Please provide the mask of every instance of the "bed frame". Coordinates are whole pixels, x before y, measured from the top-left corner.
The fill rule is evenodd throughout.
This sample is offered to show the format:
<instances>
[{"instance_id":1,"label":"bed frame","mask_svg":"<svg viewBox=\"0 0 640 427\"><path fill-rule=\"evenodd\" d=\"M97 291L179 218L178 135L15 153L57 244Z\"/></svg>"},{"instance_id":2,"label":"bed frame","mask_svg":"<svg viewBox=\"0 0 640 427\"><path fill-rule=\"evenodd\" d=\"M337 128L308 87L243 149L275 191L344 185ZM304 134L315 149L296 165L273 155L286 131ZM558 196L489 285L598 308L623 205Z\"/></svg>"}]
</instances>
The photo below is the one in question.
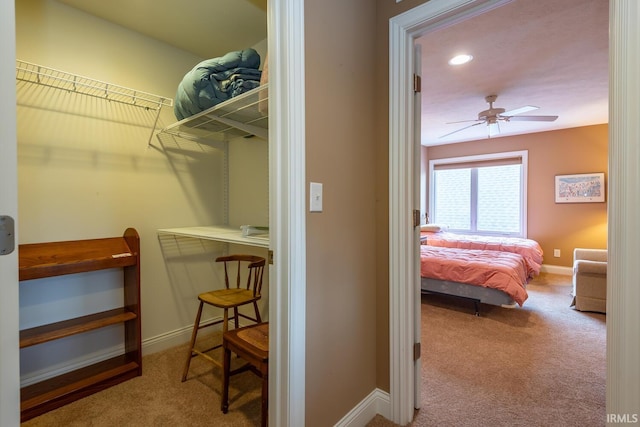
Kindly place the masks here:
<instances>
[{"instance_id":1,"label":"bed frame","mask_svg":"<svg viewBox=\"0 0 640 427\"><path fill-rule=\"evenodd\" d=\"M518 305L509 295L502 291L496 289L456 282L421 277L421 289L422 293L430 293L451 296L474 301L475 315L479 317L479 303L483 303L500 306L506 308L514 308Z\"/></svg>"}]
</instances>

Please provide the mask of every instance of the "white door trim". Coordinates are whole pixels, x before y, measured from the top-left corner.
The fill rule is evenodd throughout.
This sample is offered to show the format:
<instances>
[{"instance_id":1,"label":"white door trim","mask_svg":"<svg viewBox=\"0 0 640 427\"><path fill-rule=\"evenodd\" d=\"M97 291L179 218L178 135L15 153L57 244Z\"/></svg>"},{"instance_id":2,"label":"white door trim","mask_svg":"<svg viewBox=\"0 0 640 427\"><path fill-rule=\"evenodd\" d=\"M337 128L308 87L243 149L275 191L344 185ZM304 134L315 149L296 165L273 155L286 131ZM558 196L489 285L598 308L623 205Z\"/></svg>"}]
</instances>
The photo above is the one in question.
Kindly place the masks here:
<instances>
[{"instance_id":1,"label":"white door trim","mask_svg":"<svg viewBox=\"0 0 640 427\"><path fill-rule=\"evenodd\" d=\"M640 320L638 305L640 301L640 288L637 283L640 272L640 231L637 220L640 210L639 178L637 168L640 161L640 100L638 95L640 91L640 35L640 3L635 0L610 0L609 17L609 107L608 202L608 242L609 258L607 281L607 366L606 403L607 413L617 417L637 420L640 415L640 335L638 327Z\"/></svg>"},{"instance_id":2,"label":"white door trim","mask_svg":"<svg viewBox=\"0 0 640 427\"><path fill-rule=\"evenodd\" d=\"M17 235L17 159L15 61L15 7L13 1L4 2L0 3L0 27L2 31L0 39L0 109L2 113L0 129L0 215L8 215L14 219ZM2 316L0 320L0 426L17 426L20 422L19 342L18 260L17 247L11 254L0 256L0 312ZM16 246L18 240L16 235Z\"/></svg>"},{"instance_id":3,"label":"white door trim","mask_svg":"<svg viewBox=\"0 0 640 427\"><path fill-rule=\"evenodd\" d=\"M274 252L274 263L270 269L269 319L271 332L270 353L277 356L271 358L270 367L269 395L273 397L270 401L269 424L275 426L301 426L305 424L305 362L306 276L305 185L305 116L304 33L304 0L275 0L268 3L268 18L269 84L270 88L269 103L270 211L271 247Z\"/></svg>"}]
</instances>

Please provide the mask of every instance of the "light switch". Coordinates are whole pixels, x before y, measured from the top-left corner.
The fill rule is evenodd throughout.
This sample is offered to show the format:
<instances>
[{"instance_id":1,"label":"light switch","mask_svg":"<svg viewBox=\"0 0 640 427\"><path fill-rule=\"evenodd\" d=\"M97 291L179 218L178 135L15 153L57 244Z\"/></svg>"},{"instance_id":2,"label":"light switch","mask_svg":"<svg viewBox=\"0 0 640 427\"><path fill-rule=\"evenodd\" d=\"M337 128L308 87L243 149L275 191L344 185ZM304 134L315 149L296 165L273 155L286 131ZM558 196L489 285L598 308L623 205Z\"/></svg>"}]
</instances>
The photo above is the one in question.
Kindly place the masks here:
<instances>
[{"instance_id":1,"label":"light switch","mask_svg":"<svg viewBox=\"0 0 640 427\"><path fill-rule=\"evenodd\" d=\"M322 197L323 183L318 183L310 182L310 212L322 212Z\"/></svg>"}]
</instances>

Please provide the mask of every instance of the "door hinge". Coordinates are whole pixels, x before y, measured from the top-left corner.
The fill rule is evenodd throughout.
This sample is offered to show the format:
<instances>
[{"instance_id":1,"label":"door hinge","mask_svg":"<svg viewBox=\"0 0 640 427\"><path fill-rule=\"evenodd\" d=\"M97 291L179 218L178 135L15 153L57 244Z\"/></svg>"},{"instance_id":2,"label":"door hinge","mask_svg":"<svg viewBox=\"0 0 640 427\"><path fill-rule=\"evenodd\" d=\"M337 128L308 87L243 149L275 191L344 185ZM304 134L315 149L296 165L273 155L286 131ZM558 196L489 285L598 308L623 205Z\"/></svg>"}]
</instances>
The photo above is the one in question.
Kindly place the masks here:
<instances>
[{"instance_id":1,"label":"door hinge","mask_svg":"<svg viewBox=\"0 0 640 427\"><path fill-rule=\"evenodd\" d=\"M268 250L268 262L271 266L273 264L274 260L274 255L273 250Z\"/></svg>"},{"instance_id":2,"label":"door hinge","mask_svg":"<svg viewBox=\"0 0 640 427\"><path fill-rule=\"evenodd\" d=\"M420 224L420 210L413 210L413 226L414 228L419 226Z\"/></svg>"},{"instance_id":3,"label":"door hinge","mask_svg":"<svg viewBox=\"0 0 640 427\"><path fill-rule=\"evenodd\" d=\"M420 93L421 91L421 76L416 74L414 74L413 77L413 89L414 93Z\"/></svg>"},{"instance_id":4,"label":"door hinge","mask_svg":"<svg viewBox=\"0 0 640 427\"><path fill-rule=\"evenodd\" d=\"M421 343L417 342L419 343L414 343L413 353L413 360L416 361L421 358Z\"/></svg>"},{"instance_id":5,"label":"door hinge","mask_svg":"<svg viewBox=\"0 0 640 427\"><path fill-rule=\"evenodd\" d=\"M14 219L10 216L0 215L0 255L7 255L13 252L15 248L15 226Z\"/></svg>"}]
</instances>

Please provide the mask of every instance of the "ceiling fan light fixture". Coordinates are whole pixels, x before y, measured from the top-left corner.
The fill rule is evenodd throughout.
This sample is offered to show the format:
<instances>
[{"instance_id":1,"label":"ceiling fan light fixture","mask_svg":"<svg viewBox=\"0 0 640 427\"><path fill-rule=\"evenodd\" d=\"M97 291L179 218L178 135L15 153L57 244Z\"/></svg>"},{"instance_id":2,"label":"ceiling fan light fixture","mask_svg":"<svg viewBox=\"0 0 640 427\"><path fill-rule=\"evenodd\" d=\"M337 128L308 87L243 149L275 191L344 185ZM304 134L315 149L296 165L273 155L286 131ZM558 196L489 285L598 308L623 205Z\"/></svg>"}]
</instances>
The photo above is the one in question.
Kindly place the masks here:
<instances>
[{"instance_id":1,"label":"ceiling fan light fixture","mask_svg":"<svg viewBox=\"0 0 640 427\"><path fill-rule=\"evenodd\" d=\"M448 62L448 64L454 66L461 65L465 64L469 62L473 59L473 56L469 54L462 54L452 57Z\"/></svg>"},{"instance_id":2,"label":"ceiling fan light fixture","mask_svg":"<svg viewBox=\"0 0 640 427\"><path fill-rule=\"evenodd\" d=\"M487 138L491 138L496 136L500 134L500 128L499 124L497 120L487 122L488 132Z\"/></svg>"}]
</instances>

